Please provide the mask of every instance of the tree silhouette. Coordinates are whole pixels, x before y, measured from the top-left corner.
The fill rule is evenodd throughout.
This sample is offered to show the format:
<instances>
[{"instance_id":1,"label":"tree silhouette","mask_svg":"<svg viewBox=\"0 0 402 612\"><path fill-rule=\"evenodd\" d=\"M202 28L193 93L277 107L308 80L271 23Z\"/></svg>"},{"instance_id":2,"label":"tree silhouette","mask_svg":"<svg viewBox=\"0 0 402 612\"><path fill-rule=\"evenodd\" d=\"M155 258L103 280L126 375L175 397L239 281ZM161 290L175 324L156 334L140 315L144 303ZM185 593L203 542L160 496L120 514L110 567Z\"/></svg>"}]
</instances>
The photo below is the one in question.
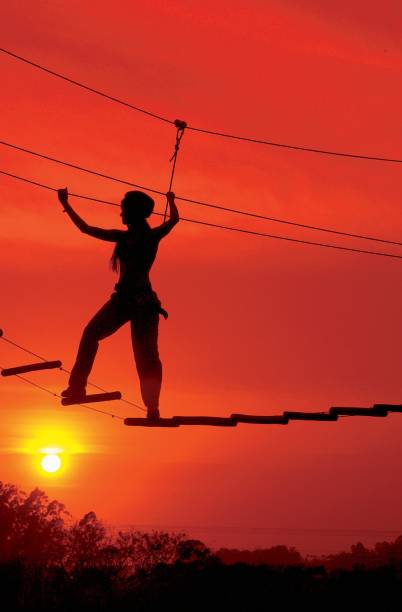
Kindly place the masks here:
<instances>
[{"instance_id":1,"label":"tree silhouette","mask_svg":"<svg viewBox=\"0 0 402 612\"><path fill-rule=\"evenodd\" d=\"M67 537L67 544L66 565L68 569L81 569L85 567L94 567L99 566L102 562L100 553L108 543L105 526L97 519L95 512L88 512L81 520L77 522L68 530Z\"/></svg>"},{"instance_id":2,"label":"tree silhouette","mask_svg":"<svg viewBox=\"0 0 402 612\"><path fill-rule=\"evenodd\" d=\"M149 572L158 564L173 564L182 561L192 561L206 556L208 549L200 542L196 540L188 540L184 533L170 533L162 531L153 531L149 533L133 530L129 530L124 532L119 532L116 541L116 545L122 565L122 571L125 576L129 576L139 572L143 574Z\"/></svg>"},{"instance_id":3,"label":"tree silhouette","mask_svg":"<svg viewBox=\"0 0 402 612\"><path fill-rule=\"evenodd\" d=\"M63 504L56 501L49 502L48 495L36 488L28 496L13 485L0 482L0 559L22 558L31 562L46 563L54 563L61 562L64 556L66 543L65 534L65 518L69 515Z\"/></svg>"},{"instance_id":4,"label":"tree silhouette","mask_svg":"<svg viewBox=\"0 0 402 612\"><path fill-rule=\"evenodd\" d=\"M228 549L222 548L215 553L224 563L232 564L240 562L248 563L254 565L265 564L283 566L303 564L303 559L299 552L293 547L288 547L284 545L277 545L267 549L247 550Z\"/></svg>"}]
</instances>

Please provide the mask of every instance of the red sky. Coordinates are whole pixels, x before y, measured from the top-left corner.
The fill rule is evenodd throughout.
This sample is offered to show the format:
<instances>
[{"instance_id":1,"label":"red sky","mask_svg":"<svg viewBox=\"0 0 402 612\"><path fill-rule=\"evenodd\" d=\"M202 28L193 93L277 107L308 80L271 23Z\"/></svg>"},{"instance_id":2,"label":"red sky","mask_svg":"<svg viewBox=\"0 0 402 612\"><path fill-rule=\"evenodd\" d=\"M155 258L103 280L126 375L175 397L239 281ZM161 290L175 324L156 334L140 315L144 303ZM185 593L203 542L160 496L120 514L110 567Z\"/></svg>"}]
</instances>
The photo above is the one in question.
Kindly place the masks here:
<instances>
[{"instance_id":1,"label":"red sky","mask_svg":"<svg viewBox=\"0 0 402 612\"><path fill-rule=\"evenodd\" d=\"M402 158L401 7L398 1L312 0L189 2L115 2L98 1L95 6L73 0L69 2L10 3L2 8L1 37L5 48L153 112L204 128L299 145L397 158ZM106 522L164 525L301 528L402 529L401 454L402 416L394 415L386 419L342 419L337 423L291 423L288 427L187 428L160 430L125 428L120 422L77 408L62 408L55 399L17 379L1 382L2 427L0 432L1 478L28 490L37 485L65 503L76 517L93 508ZM279 414L284 410L326 410L332 405L371 405L376 402L401 403L401 261L288 243L180 222L161 246L151 280L170 317L160 322L160 351L165 373L160 408L163 414ZM401 165L301 153L187 132L182 142L174 188L178 195L308 224L401 240ZM1 325L9 339L71 367L83 326L111 294L115 280L108 266L111 245L80 234L61 211L55 194L3 176L0 180L2 289ZM2 79L2 140L164 191L168 185L175 128L74 87L2 54L0 60ZM2 147L0 169L71 191L119 202L126 187ZM91 379L137 403L141 402L127 327L102 343ZM275 234L402 254L402 248L330 236L178 202L182 216ZM68 464L59 478L45 479L34 466L34 451L52 444L64 446ZM72 205L93 226L120 227L119 210L71 198ZM1 367L31 361L28 356L3 342L0 354ZM67 382L58 371L31 375L32 380L59 392ZM109 407L121 416L142 416L127 404L115 403Z\"/></svg>"}]
</instances>

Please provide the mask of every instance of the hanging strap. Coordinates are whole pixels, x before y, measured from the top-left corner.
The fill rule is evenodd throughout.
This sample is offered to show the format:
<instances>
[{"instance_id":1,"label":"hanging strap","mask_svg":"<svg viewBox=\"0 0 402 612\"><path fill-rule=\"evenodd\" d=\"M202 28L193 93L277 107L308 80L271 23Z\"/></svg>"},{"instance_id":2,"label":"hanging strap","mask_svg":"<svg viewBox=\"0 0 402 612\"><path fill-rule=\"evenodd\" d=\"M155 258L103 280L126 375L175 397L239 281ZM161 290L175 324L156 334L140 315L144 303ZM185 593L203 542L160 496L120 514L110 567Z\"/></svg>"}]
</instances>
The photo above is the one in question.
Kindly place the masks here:
<instances>
[{"instance_id":1,"label":"hanging strap","mask_svg":"<svg viewBox=\"0 0 402 612\"><path fill-rule=\"evenodd\" d=\"M170 162L173 162L173 165L171 174L169 187L168 191L171 191L172 187L176 164L177 157L182 137L183 137L185 128L187 127L187 122L177 119L173 122L177 129L176 136L176 140L172 157L170 158ZM164 215L164 223L166 218L168 202L166 204Z\"/></svg>"}]
</instances>

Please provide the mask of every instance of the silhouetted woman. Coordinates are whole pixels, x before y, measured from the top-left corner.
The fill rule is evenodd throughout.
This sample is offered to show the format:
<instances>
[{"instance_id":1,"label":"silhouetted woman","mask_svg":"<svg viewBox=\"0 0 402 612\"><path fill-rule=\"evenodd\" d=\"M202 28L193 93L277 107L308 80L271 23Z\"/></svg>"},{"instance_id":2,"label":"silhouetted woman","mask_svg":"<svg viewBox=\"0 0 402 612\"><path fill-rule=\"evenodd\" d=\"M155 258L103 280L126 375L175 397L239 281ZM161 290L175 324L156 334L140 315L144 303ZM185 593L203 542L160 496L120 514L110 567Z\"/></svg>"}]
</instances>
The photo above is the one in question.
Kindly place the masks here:
<instances>
[{"instance_id":1,"label":"silhouetted woman","mask_svg":"<svg viewBox=\"0 0 402 612\"><path fill-rule=\"evenodd\" d=\"M120 271L119 281L115 286L115 291L110 298L85 327L79 347L75 364L71 372L68 388L62 392L62 396L77 399L84 397L87 382L99 345L99 341L111 335L124 324L130 321L132 342L136 365L140 381L142 398L147 409L147 419L159 419L159 399L162 377L162 366L158 351L158 326L160 313L167 319L167 313L162 307L157 295L152 288L149 277L149 273L156 256L159 243L179 221L179 215L172 192L166 193L169 206L170 218L159 227L151 228L147 221L154 208L154 200L142 191L131 191L126 193L121 203L121 211L122 223L127 226L128 230L105 229L89 226L72 208L68 201L68 188L58 190L58 199L73 222L82 232L99 239L116 243L112 257L112 266L115 271Z\"/></svg>"}]
</instances>

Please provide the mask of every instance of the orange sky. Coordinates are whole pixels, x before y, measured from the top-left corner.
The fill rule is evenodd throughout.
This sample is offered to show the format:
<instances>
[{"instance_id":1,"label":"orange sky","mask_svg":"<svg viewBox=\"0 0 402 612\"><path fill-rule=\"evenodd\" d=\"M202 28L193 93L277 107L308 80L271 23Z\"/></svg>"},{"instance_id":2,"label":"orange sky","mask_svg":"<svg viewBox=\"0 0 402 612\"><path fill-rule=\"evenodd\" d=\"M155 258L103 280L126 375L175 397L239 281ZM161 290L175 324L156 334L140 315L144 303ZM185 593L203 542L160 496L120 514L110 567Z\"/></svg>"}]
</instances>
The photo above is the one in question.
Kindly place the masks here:
<instances>
[{"instance_id":1,"label":"orange sky","mask_svg":"<svg viewBox=\"0 0 402 612\"><path fill-rule=\"evenodd\" d=\"M52 3L41 1L19 5L12 3L2 8L1 33L3 47L155 113L188 121L193 126L314 147L402 158L401 3L389 0L380 4L361 0L287 0L202 2L126 2L98 2L96 6L75 1ZM401 402L401 262L260 238L181 222L161 245L151 282L170 316L160 322L160 351L164 369L161 409L164 415L252 413L279 414L284 410L326 410L332 405L371 405L375 402ZM93 508L106 522L166 525L402 529L400 434L402 415L381 419L342 419L337 423L291 423L288 427L187 428L160 430L125 428L120 422L76 408L62 408L56 400L14 378L1 381L2 426L0 436L1 480L14 482L27 490L37 485L65 503L76 516ZM402 181L400 165L300 153L188 132L183 137L174 188L179 195L290 220L400 240ZM9 338L70 368L84 324L111 294L115 280L108 266L112 246L80 234L62 212L54 194L2 176L0 180L1 214L2 309L0 325ZM2 94L0 102L3 140L135 182L167 190L175 128L111 103L1 54ZM71 191L119 202L126 187L1 147L1 169ZM127 327L102 343L91 379L137 402L141 401ZM305 231L179 202L181 215L271 233L402 254L400 248ZM69 464L59 478L45 479L35 467L32 454L38 445L64 444ZM71 198L72 205L92 226L119 227L119 210ZM58 371L32 374L30 379L59 392L67 381ZM2 342L0 365L4 367L31 361L28 356ZM109 408L123 416L142 416L125 404L115 403Z\"/></svg>"}]
</instances>

